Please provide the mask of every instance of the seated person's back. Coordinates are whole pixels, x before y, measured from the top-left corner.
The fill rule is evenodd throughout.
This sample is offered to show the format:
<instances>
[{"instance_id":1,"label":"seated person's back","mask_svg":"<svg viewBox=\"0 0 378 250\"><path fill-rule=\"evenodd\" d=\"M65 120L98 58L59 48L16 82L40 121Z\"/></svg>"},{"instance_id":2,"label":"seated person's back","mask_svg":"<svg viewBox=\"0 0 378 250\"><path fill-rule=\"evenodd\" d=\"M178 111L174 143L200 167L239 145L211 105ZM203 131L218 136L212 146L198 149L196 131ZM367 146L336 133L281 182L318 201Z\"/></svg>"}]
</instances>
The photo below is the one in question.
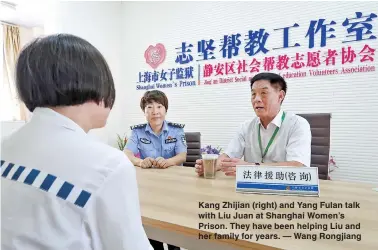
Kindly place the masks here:
<instances>
[{"instance_id":1,"label":"seated person's back","mask_svg":"<svg viewBox=\"0 0 378 250\"><path fill-rule=\"evenodd\" d=\"M14 249L30 250L57 249L68 250L85 249L152 249L142 226L135 170L131 163L123 153L116 149L93 140L86 134L90 129L103 127L114 102L115 92L112 77L105 61L97 50L85 40L69 35L56 35L36 40L22 51L17 66L17 85L21 98L33 115L30 122L2 142L1 162L2 176L1 184L2 196L1 250Z\"/></svg>"}]
</instances>

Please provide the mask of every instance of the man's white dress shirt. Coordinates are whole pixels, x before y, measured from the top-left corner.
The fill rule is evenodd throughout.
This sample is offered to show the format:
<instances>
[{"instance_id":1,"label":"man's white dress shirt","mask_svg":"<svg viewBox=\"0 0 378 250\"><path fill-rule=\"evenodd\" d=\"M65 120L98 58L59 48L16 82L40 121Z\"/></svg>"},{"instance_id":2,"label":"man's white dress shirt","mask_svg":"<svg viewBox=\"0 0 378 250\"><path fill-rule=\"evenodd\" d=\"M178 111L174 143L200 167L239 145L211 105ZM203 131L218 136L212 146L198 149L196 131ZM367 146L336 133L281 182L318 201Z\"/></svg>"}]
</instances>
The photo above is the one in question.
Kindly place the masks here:
<instances>
[{"instance_id":1,"label":"man's white dress shirt","mask_svg":"<svg viewBox=\"0 0 378 250\"><path fill-rule=\"evenodd\" d=\"M278 132L267 153L264 159L264 163L270 163L292 161L297 161L308 167L310 166L311 158L311 139L312 137L309 122L304 118L289 112L285 112L285 117L283 121L281 120L283 112L282 109L267 127L266 130L260 123L260 119L257 117L251 120L242 123L235 136L229 144L225 152L230 158L242 158L244 155L244 161L252 163L258 163L262 162L262 156L259 144L258 136L259 126L260 126L261 138L263 153L269 141L277 127L279 128Z\"/></svg>"}]
</instances>

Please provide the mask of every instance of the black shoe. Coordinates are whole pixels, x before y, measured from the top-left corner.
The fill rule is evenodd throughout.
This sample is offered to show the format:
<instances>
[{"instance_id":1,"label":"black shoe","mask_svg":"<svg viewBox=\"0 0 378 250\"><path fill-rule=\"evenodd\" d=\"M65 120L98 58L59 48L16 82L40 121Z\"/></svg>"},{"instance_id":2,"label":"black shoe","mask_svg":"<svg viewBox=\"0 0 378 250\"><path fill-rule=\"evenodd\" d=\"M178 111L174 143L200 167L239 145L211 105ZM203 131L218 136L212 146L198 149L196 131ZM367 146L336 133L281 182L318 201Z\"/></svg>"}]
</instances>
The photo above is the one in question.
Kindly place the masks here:
<instances>
[{"instance_id":1,"label":"black shoe","mask_svg":"<svg viewBox=\"0 0 378 250\"><path fill-rule=\"evenodd\" d=\"M154 250L164 250L164 247L163 243L155 240L149 239L150 243Z\"/></svg>"},{"instance_id":2,"label":"black shoe","mask_svg":"<svg viewBox=\"0 0 378 250\"><path fill-rule=\"evenodd\" d=\"M171 245L168 244L168 250L180 250L180 247L175 246Z\"/></svg>"}]
</instances>

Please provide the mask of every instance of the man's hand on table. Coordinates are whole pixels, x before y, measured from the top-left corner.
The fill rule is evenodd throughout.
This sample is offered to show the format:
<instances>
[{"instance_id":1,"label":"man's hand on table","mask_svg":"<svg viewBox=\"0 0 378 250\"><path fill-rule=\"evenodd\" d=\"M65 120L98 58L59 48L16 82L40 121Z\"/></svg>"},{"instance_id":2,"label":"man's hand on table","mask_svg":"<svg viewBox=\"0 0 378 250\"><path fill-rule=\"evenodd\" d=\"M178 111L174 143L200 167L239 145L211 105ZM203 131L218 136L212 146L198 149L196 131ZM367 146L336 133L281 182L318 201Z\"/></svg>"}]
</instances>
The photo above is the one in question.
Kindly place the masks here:
<instances>
[{"instance_id":1,"label":"man's hand on table","mask_svg":"<svg viewBox=\"0 0 378 250\"><path fill-rule=\"evenodd\" d=\"M201 159L197 159L196 162L195 166L195 170L198 175L199 176L203 176L204 171L203 166L203 160ZM221 170L220 165L219 167L218 160L216 166L216 171L217 171Z\"/></svg>"},{"instance_id":2,"label":"man's hand on table","mask_svg":"<svg viewBox=\"0 0 378 250\"><path fill-rule=\"evenodd\" d=\"M224 172L226 176L235 176L236 174L236 166L239 165L251 165L251 164L240 159L236 158L224 158L220 163L220 167L222 172Z\"/></svg>"},{"instance_id":3,"label":"man's hand on table","mask_svg":"<svg viewBox=\"0 0 378 250\"><path fill-rule=\"evenodd\" d=\"M220 170L225 173L226 176L235 176L236 174L236 165L251 165L251 164L237 158L225 158L217 162L216 169L218 171ZM200 176L203 176L203 171L204 173L203 166L203 161L202 159L198 159L197 161L196 159L195 169L196 173Z\"/></svg>"}]
</instances>

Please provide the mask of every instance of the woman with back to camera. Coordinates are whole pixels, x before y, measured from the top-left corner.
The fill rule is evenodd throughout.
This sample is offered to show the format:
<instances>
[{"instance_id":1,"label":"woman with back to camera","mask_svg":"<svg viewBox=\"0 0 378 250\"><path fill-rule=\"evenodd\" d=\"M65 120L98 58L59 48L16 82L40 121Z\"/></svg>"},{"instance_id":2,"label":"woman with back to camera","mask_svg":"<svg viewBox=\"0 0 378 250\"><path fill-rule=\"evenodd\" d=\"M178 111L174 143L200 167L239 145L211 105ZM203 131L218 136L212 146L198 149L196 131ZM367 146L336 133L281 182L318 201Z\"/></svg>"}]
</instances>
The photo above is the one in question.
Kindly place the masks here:
<instances>
[{"instance_id":1,"label":"woman with back to camera","mask_svg":"<svg viewBox=\"0 0 378 250\"><path fill-rule=\"evenodd\" d=\"M2 143L1 166L3 171L1 184L2 192L2 237L1 250L39 250L48 249L75 250L79 249L128 250L141 250L152 249L142 226L135 169L123 152L93 140L87 134L89 130L104 127L115 100L115 92L113 78L106 61L98 50L87 41L73 35L59 34L37 39L25 47L20 53L16 69L16 84L20 98L33 115L31 120Z\"/></svg>"}]
</instances>

